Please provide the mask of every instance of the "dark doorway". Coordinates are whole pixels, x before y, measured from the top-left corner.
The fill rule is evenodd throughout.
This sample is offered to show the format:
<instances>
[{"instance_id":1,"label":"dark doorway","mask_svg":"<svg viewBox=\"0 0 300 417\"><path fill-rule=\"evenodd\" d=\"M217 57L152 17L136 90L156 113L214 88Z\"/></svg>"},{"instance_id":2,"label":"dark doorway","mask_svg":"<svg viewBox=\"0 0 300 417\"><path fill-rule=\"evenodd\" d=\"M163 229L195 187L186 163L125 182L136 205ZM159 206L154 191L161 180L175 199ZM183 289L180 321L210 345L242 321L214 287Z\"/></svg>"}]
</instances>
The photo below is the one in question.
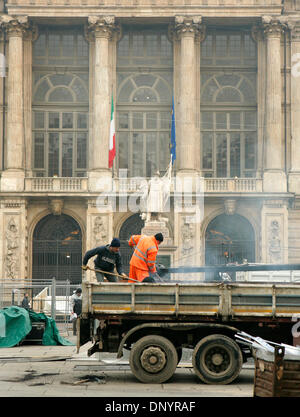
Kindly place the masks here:
<instances>
[{"instance_id":1,"label":"dark doorway","mask_svg":"<svg viewBox=\"0 0 300 417\"><path fill-rule=\"evenodd\" d=\"M36 226L33 237L33 265L32 280L48 280L54 277L58 280L64 281L69 280L71 284L80 283L82 279L82 272L81 268L82 262L82 235L80 225L71 217L64 214L57 216L50 214L41 219Z\"/></svg>"},{"instance_id":2,"label":"dark doorway","mask_svg":"<svg viewBox=\"0 0 300 417\"><path fill-rule=\"evenodd\" d=\"M221 214L211 221L207 228L205 239L206 244L205 257L206 265L217 265L231 263L242 263L245 258L249 262L255 262L255 240L254 231L251 225L247 219L237 214L231 215Z\"/></svg>"},{"instance_id":3,"label":"dark doorway","mask_svg":"<svg viewBox=\"0 0 300 417\"><path fill-rule=\"evenodd\" d=\"M131 257L133 253L133 249L128 245L128 241L131 235L140 234L142 229L144 226L144 222L138 213L125 220L120 230L119 239L120 237L121 245L120 250L122 257L123 269L126 274L129 274L129 264Z\"/></svg>"}]
</instances>

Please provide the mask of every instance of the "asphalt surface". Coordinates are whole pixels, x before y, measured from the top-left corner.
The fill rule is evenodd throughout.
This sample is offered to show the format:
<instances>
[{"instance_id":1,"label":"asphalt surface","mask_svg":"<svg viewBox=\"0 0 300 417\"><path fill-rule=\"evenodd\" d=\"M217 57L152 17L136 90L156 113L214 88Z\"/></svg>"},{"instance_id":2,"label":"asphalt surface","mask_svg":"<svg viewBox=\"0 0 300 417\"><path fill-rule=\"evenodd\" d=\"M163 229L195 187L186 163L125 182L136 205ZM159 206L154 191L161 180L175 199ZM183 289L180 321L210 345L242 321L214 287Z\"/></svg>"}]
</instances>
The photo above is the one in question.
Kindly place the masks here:
<instances>
[{"instance_id":1,"label":"asphalt surface","mask_svg":"<svg viewBox=\"0 0 300 417\"><path fill-rule=\"evenodd\" d=\"M144 384L139 382L130 371L128 356L117 360L115 354L108 353L96 354L89 358L86 354L91 342L81 347L78 354L76 347L76 337L61 333L60 334L73 342L75 346L59 346L25 345L9 348L0 348L0 397L82 397L123 398L143 397L147 398L176 397L186 398L195 397L253 397L254 363L245 364L239 376L233 383L226 385L207 385L202 383L193 371L189 356L190 352L186 351L174 375L168 382L161 384Z\"/></svg>"}]
</instances>

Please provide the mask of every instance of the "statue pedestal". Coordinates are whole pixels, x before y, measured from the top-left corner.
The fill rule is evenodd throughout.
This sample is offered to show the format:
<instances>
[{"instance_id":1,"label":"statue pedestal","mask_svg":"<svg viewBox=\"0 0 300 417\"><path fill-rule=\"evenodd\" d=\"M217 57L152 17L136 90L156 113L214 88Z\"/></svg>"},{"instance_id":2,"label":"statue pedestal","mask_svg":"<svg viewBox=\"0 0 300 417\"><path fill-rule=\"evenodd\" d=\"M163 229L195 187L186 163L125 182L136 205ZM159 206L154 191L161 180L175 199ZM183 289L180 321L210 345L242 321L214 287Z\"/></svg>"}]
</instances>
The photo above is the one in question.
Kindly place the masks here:
<instances>
[{"instance_id":1,"label":"statue pedestal","mask_svg":"<svg viewBox=\"0 0 300 417\"><path fill-rule=\"evenodd\" d=\"M164 237L164 241L161 244L161 246L168 246L172 245L172 240L169 235L169 231L167 226L166 224L167 220L165 221L160 219L158 220L154 220L146 221L144 227L141 232L145 235L150 236L152 236L158 233L162 233Z\"/></svg>"}]
</instances>

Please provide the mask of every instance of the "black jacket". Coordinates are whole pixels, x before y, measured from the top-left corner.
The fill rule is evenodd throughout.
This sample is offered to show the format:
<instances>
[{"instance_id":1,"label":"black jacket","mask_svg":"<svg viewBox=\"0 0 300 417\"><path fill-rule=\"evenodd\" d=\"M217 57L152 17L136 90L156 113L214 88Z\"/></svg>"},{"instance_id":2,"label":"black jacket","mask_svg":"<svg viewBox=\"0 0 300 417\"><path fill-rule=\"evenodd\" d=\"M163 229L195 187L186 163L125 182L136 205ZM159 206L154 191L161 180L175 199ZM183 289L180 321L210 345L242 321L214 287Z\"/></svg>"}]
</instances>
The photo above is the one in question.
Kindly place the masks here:
<instances>
[{"instance_id":1,"label":"black jacket","mask_svg":"<svg viewBox=\"0 0 300 417\"><path fill-rule=\"evenodd\" d=\"M115 265L117 270L118 274L122 274L122 269L121 254L112 252L109 249L109 245L101 246L87 251L83 259L83 265L87 264L89 259L94 256L97 255L94 261L95 269L98 269L109 272L113 272Z\"/></svg>"}]
</instances>

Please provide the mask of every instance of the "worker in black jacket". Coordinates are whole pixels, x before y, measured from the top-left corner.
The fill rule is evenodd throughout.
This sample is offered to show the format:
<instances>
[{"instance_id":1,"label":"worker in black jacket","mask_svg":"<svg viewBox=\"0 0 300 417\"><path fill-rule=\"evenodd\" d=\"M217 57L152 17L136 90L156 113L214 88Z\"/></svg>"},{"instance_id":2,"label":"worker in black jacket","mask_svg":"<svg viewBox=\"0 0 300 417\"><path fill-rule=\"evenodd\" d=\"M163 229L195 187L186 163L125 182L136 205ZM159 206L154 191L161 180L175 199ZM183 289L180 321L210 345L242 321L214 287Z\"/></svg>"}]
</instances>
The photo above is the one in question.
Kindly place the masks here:
<instances>
[{"instance_id":1,"label":"worker in black jacket","mask_svg":"<svg viewBox=\"0 0 300 417\"><path fill-rule=\"evenodd\" d=\"M98 256L94 259L95 269L108 272L113 273L115 266L119 275L127 276L122 272L122 265L121 256L119 252L120 248L120 241L118 238L114 238L110 244L102 246L97 247L86 252L83 259L83 264L82 269L86 270L88 268L87 265L88 262L91 257ZM116 276L99 272L96 271L96 277L98 282L103 282L105 276L109 282L117 282L118 280Z\"/></svg>"}]
</instances>

